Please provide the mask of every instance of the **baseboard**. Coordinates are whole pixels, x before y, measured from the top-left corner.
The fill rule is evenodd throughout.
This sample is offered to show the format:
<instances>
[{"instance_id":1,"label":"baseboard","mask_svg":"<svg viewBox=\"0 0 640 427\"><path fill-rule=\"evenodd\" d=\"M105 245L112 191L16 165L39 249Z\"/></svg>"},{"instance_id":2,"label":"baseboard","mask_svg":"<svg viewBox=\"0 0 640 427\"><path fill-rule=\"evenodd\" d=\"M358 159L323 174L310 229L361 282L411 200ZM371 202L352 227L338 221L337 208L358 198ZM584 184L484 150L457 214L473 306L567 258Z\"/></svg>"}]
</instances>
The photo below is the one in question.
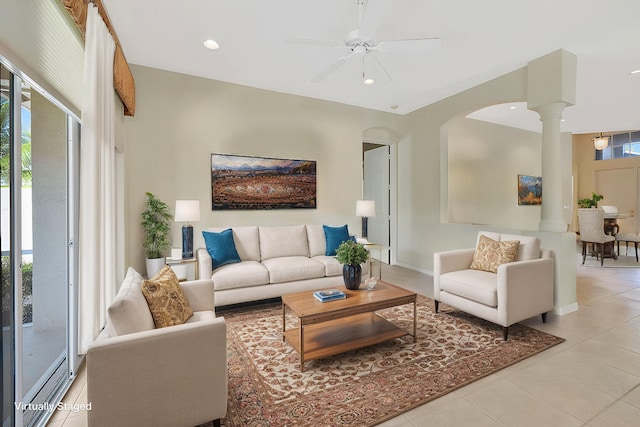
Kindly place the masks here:
<instances>
[{"instance_id":1,"label":"baseboard","mask_svg":"<svg viewBox=\"0 0 640 427\"><path fill-rule=\"evenodd\" d=\"M576 311L580 308L579 307L577 303L573 303L566 306L560 307L554 307L553 312L554 314L562 316Z\"/></svg>"},{"instance_id":2,"label":"baseboard","mask_svg":"<svg viewBox=\"0 0 640 427\"><path fill-rule=\"evenodd\" d=\"M434 275L433 271L420 268L416 266L399 262L397 262L393 265L395 265L412 270L428 275L432 276Z\"/></svg>"}]
</instances>

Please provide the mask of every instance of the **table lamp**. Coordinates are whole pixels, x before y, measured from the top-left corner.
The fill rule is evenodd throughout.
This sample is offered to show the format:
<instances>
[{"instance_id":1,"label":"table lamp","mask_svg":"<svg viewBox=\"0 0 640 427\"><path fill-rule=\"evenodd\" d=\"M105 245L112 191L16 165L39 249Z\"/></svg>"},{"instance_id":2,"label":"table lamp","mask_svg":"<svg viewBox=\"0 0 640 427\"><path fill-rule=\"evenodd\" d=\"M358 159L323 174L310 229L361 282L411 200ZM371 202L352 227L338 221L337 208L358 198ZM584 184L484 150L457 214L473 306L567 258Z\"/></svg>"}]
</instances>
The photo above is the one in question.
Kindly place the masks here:
<instances>
[{"instance_id":1,"label":"table lamp","mask_svg":"<svg viewBox=\"0 0 640 427\"><path fill-rule=\"evenodd\" d=\"M356 216L362 217L362 238L366 240L368 233L368 217L376 217L375 200L357 200L356 205Z\"/></svg>"},{"instance_id":2,"label":"table lamp","mask_svg":"<svg viewBox=\"0 0 640 427\"><path fill-rule=\"evenodd\" d=\"M174 220L177 222L187 222L182 228L182 259L188 259L193 258L193 227L190 222L200 221L200 205L199 200L176 200L176 204Z\"/></svg>"}]
</instances>

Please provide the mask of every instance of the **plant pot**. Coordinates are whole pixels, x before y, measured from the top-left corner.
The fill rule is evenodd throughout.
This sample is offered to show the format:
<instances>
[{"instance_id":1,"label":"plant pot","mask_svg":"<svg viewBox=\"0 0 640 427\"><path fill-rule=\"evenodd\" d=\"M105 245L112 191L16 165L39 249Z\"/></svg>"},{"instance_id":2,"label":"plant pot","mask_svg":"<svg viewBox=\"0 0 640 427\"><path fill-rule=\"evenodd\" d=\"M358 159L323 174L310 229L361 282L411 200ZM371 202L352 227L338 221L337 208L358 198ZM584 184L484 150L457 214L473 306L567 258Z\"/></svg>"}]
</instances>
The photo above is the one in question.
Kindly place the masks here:
<instances>
[{"instance_id":1,"label":"plant pot","mask_svg":"<svg viewBox=\"0 0 640 427\"><path fill-rule=\"evenodd\" d=\"M359 289L361 281L362 272L362 268L360 264L354 265L345 264L343 267L343 277L344 283L346 288L350 290L355 290Z\"/></svg>"},{"instance_id":2,"label":"plant pot","mask_svg":"<svg viewBox=\"0 0 640 427\"><path fill-rule=\"evenodd\" d=\"M149 259L148 257L146 260L146 268L147 278L151 278L155 276L157 272L159 272L165 264L165 258L163 257L161 258Z\"/></svg>"}]
</instances>

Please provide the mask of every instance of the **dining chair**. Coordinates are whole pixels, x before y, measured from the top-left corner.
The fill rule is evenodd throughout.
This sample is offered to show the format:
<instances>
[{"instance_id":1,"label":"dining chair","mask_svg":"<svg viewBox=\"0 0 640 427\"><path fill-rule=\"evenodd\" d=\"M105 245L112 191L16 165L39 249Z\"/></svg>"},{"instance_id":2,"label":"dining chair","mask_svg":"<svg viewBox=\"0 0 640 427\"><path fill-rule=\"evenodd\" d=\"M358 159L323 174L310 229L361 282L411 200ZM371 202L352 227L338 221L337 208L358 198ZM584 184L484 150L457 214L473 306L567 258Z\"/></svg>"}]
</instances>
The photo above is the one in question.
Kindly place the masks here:
<instances>
[{"instance_id":1,"label":"dining chair","mask_svg":"<svg viewBox=\"0 0 640 427\"><path fill-rule=\"evenodd\" d=\"M640 241L640 235L637 233L620 233L615 236L617 243L617 247L618 255L620 252L620 243L621 241L625 242L626 247L625 252L625 256L628 252L629 243L633 243L635 247L635 254L637 263L639 261L638 252L638 244Z\"/></svg>"},{"instance_id":2,"label":"dining chair","mask_svg":"<svg viewBox=\"0 0 640 427\"><path fill-rule=\"evenodd\" d=\"M583 258L582 265L586 261L587 247L589 243L593 244L596 257L600 256L601 261L601 265L603 265L605 255L607 255L607 251L610 247L610 256L617 260L617 255L614 246L615 237L604 233L604 211L600 208L593 209L591 208L584 209L578 209L578 213L580 232L580 238L582 242L582 254Z\"/></svg>"}]
</instances>

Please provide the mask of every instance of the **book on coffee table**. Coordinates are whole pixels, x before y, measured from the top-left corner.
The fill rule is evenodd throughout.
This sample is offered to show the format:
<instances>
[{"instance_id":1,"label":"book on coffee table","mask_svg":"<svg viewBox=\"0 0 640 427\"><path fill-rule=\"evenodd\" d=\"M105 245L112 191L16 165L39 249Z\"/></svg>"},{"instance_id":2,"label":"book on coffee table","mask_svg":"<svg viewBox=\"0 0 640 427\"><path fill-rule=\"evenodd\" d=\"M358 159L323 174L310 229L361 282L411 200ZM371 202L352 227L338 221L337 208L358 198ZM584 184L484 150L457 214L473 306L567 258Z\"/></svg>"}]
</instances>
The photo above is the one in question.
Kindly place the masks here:
<instances>
[{"instance_id":1,"label":"book on coffee table","mask_svg":"<svg viewBox=\"0 0 640 427\"><path fill-rule=\"evenodd\" d=\"M315 291L313 294L316 299L322 302L332 301L335 300L342 299L346 298L346 294L338 289L331 289L325 290Z\"/></svg>"}]
</instances>

